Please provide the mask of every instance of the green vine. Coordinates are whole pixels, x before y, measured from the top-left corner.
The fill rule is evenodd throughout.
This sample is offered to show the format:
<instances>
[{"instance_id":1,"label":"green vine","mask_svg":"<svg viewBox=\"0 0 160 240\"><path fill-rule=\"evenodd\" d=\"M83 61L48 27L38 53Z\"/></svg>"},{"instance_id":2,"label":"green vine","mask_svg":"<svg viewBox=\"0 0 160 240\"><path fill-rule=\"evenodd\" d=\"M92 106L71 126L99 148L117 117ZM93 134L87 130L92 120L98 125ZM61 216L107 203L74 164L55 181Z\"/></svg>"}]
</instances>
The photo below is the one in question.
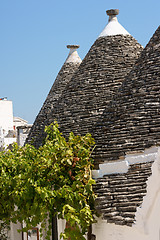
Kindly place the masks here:
<instances>
[{"instance_id":1,"label":"green vine","mask_svg":"<svg viewBox=\"0 0 160 240\"><path fill-rule=\"evenodd\" d=\"M56 215L61 219L65 219L67 223L66 227L63 233L61 233L61 238L74 240L79 239L85 239L84 235L87 231L89 226L95 221L94 218L95 211L94 206L95 195L91 186L95 183L91 176L91 169L93 161L90 157L92 149L94 145L94 141L90 134L86 134L85 136L76 136L71 132L67 142L58 129L58 124L54 123L45 129L47 136L44 145L37 149L30 145L26 145L23 147L18 147L16 143L11 151L3 152L0 153L0 195L1 199L0 212L0 220L16 222L25 222L25 227L22 231L26 231L36 226L41 223L41 233L44 228L47 232L47 240L51 234L51 221L53 216ZM46 229L47 222L49 222L49 226L47 230Z\"/></svg>"}]
</instances>

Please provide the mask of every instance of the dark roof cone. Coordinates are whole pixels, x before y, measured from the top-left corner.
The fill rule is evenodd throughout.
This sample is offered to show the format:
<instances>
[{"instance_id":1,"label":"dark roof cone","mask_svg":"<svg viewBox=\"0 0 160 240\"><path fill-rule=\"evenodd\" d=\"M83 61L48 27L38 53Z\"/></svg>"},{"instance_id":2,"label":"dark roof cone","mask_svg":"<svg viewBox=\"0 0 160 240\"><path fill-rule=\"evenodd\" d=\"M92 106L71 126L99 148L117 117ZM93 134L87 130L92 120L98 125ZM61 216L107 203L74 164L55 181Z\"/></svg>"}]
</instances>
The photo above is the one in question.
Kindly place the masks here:
<instances>
[{"instance_id":1,"label":"dark roof cone","mask_svg":"<svg viewBox=\"0 0 160 240\"><path fill-rule=\"evenodd\" d=\"M125 77L129 72L142 51L142 47L131 35L122 33L117 35L103 36L99 37L92 46L79 68L76 74L75 74L67 85L58 104L52 113L50 119L58 119L62 131L67 134L71 131L77 134L84 134L88 132L92 132L92 128L95 123L102 113L109 101L123 81Z\"/></svg>"},{"instance_id":2,"label":"dark roof cone","mask_svg":"<svg viewBox=\"0 0 160 240\"><path fill-rule=\"evenodd\" d=\"M26 143L33 143L34 146L39 147L42 143L39 139L44 138L44 134L45 122L48 117L49 113L51 112L62 93L67 84L70 80L73 74L78 68L80 64L82 61L79 56L77 52L77 50L79 47L79 45L67 45L67 48L71 49L66 60L58 74L50 91L38 115L37 116L26 141Z\"/></svg>"},{"instance_id":3,"label":"dark roof cone","mask_svg":"<svg viewBox=\"0 0 160 240\"><path fill-rule=\"evenodd\" d=\"M129 72L142 51L142 47L131 35L120 33L118 35L102 36L97 39L91 48L76 72L66 86L61 96L52 110L46 120L45 125L49 124L55 120L57 120L65 136L72 131L76 134L84 134L88 132L92 132L93 125L94 125L103 112L106 106L119 87L122 83L125 77ZM44 141L41 138L40 142Z\"/></svg>"},{"instance_id":4,"label":"dark roof cone","mask_svg":"<svg viewBox=\"0 0 160 240\"><path fill-rule=\"evenodd\" d=\"M159 27L143 51L140 57L136 63L133 69L126 78L119 90L117 95L112 99L111 103L107 106L101 119L96 125L94 134L97 144L97 148L95 154L95 161L98 163L112 160L116 160L128 153L143 151L151 146L160 145L160 79L160 27Z\"/></svg>"}]
</instances>

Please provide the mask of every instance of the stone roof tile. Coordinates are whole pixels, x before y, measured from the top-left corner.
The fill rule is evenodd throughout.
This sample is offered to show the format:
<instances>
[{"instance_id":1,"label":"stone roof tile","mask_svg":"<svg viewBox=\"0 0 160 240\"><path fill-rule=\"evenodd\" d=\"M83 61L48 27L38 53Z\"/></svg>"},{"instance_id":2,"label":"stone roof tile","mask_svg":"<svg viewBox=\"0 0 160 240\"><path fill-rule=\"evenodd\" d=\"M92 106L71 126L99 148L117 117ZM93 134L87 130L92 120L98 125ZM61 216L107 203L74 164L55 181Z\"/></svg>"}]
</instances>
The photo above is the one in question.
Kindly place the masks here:
<instances>
[{"instance_id":1,"label":"stone roof tile","mask_svg":"<svg viewBox=\"0 0 160 240\"><path fill-rule=\"evenodd\" d=\"M68 78L67 84L61 88L61 93L56 99L56 101L47 101L43 108L46 108L47 114L39 123L36 119L37 125L35 125L38 131L33 131L32 137L36 134L36 143L39 147L43 142L44 135L42 126L40 129L38 125L48 125L56 120L58 120L61 130L65 136L72 131L76 134L84 134L88 132L92 132L93 125L95 124L114 94L121 85L125 77L131 70L142 50L142 47L132 36L120 34L121 35L103 36L98 38L93 45L84 59L76 72L70 79ZM39 116L43 114L40 112ZM55 92L55 87L53 89Z\"/></svg>"},{"instance_id":2,"label":"stone roof tile","mask_svg":"<svg viewBox=\"0 0 160 240\"><path fill-rule=\"evenodd\" d=\"M96 141L97 148L96 148L94 156L96 164L106 161L112 160L116 160L120 157L124 156L125 154L137 151L141 151L152 146L160 144L160 84L159 86L160 78L160 72L159 74L160 66L160 27L159 27L143 51L140 57L120 88L107 106L103 114L96 124L94 134L93 134Z\"/></svg>"},{"instance_id":3,"label":"stone roof tile","mask_svg":"<svg viewBox=\"0 0 160 240\"><path fill-rule=\"evenodd\" d=\"M70 50L69 54L65 62L59 72L54 82L53 86L52 86L48 95L38 115L37 116L33 125L26 141L26 143L32 143L34 146L39 147L43 142L43 140L45 136L44 129L46 125L45 126L45 121L50 113L54 107L54 106L58 100L67 84L70 80L73 74L78 68L81 62L81 60L76 50L80 46L76 45L67 45L67 46Z\"/></svg>"},{"instance_id":4,"label":"stone roof tile","mask_svg":"<svg viewBox=\"0 0 160 240\"><path fill-rule=\"evenodd\" d=\"M97 179L94 188L96 195L97 193L96 206L97 210L102 216L105 219L110 223L114 223L120 225L125 225L132 226L135 220L135 214L138 207L140 207L143 201L143 197L146 195L147 189L147 181L150 176L152 172L151 169L153 162L148 162L146 163L142 163L130 165L129 169L127 173L107 175Z\"/></svg>"},{"instance_id":5,"label":"stone roof tile","mask_svg":"<svg viewBox=\"0 0 160 240\"><path fill-rule=\"evenodd\" d=\"M47 125L57 119L60 125L62 132L66 135L72 131L76 134L84 134L88 132L92 132L93 124L95 124L99 117L103 112L106 106L119 87L120 87L122 82L133 66L136 60L139 56L142 49L141 45L131 36L115 35L117 36L110 36L98 38L89 51L79 68L65 88L53 111L49 114Z\"/></svg>"}]
</instances>

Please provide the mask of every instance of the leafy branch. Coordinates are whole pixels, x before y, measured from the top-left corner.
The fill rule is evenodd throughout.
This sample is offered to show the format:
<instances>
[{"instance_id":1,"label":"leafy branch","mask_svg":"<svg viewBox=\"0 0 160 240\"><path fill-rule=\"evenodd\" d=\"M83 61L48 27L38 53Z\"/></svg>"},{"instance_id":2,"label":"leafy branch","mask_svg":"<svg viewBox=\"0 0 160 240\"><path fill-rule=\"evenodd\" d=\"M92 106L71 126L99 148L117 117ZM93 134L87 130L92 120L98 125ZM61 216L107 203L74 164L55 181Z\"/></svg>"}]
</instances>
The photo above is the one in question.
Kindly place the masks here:
<instances>
[{"instance_id":1,"label":"leafy branch","mask_svg":"<svg viewBox=\"0 0 160 240\"><path fill-rule=\"evenodd\" d=\"M90 134L86 134L85 136L76 136L71 132L67 142L58 129L58 125L56 122L45 128L47 135L44 145L37 149L30 145L26 145L23 147L18 147L17 144L14 145L12 151L0 152L0 195L1 199L0 210L0 220L4 221L21 222L25 222L25 228L22 230L25 231L40 224L42 229L46 229L46 223L49 222L49 226L47 232L47 240L51 234L51 221L53 216L56 215L61 219L65 219L67 223L64 232L60 234L63 239L85 239L84 235L87 231L89 226L94 222L94 214L96 214L94 206L95 195L92 188L94 181L91 177L91 169L93 165L93 161L90 157L94 145L94 141Z\"/></svg>"}]
</instances>

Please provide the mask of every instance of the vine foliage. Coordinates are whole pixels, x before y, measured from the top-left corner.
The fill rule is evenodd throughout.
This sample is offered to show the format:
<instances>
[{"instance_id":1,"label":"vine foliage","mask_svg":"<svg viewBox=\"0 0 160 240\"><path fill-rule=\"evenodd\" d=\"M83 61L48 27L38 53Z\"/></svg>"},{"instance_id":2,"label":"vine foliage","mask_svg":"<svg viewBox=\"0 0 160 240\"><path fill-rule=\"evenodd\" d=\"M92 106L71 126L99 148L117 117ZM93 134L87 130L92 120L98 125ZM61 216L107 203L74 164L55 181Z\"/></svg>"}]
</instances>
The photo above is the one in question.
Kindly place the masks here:
<instances>
[{"instance_id":1,"label":"vine foliage","mask_svg":"<svg viewBox=\"0 0 160 240\"><path fill-rule=\"evenodd\" d=\"M37 149L33 146L27 144L23 147L19 147L15 143L12 150L0 152L0 196L1 200L0 209L0 220L7 224L11 221L15 223L18 222L25 223L24 232L41 223L41 235L44 229L47 234L46 239L48 239L51 234L51 227L52 217L56 215L61 219L65 219L67 223L64 231L61 235L61 238L74 240L85 239L84 235L87 231L89 226L95 221L94 218L95 213L94 205L95 195L91 186L95 183L91 176L91 169L93 161L90 157L94 145L94 141L90 134L86 134L85 136L76 136L72 133L69 134L68 141L63 137L58 128L58 124L56 122L45 128L47 137L46 137L44 145ZM49 221L49 226L47 227Z\"/></svg>"}]
</instances>

